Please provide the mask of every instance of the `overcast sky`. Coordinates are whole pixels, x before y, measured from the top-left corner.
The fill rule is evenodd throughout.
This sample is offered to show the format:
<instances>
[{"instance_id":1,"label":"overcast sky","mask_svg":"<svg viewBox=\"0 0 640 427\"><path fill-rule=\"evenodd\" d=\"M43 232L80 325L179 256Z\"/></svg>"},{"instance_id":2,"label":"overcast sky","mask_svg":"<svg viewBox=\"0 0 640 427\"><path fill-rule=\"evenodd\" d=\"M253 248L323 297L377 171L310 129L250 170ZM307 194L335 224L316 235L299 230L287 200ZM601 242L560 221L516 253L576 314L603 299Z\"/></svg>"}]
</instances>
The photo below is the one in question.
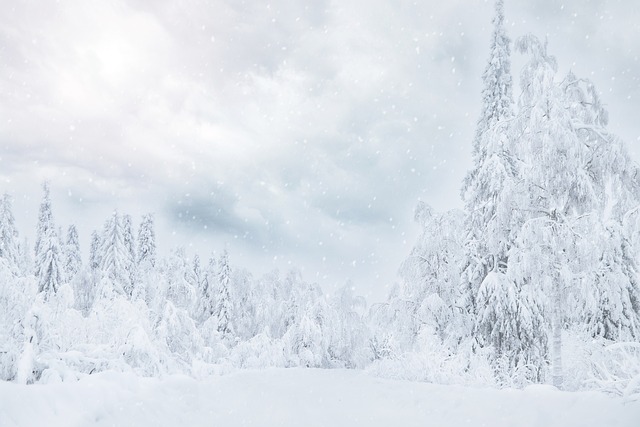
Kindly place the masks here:
<instances>
[{"instance_id":1,"label":"overcast sky","mask_svg":"<svg viewBox=\"0 0 640 427\"><path fill-rule=\"evenodd\" d=\"M5 0L0 3L0 191L12 193L21 234L33 237L43 180L50 179L55 220L63 227L76 222L86 250L91 230L98 229L115 208L139 221L142 213L155 212L160 250L165 254L178 244L204 257L227 246L233 263L259 274L273 268L299 267L307 280L320 282L328 291L351 278L358 292L379 300L395 278L400 261L407 255L419 231L412 221L414 204L421 198L438 210L460 207L459 186L471 163L471 141L480 106L481 76L488 53L494 2L479 0L415 1L343 0L287 1L191 0L70 0L48 1ZM571 68L578 76L592 78L610 112L610 130L622 137L638 161L640 140L640 4L635 0L506 0L505 10L510 38L530 32L549 39L549 51L557 57L562 74ZM515 82L524 58L513 54Z\"/></svg>"}]
</instances>

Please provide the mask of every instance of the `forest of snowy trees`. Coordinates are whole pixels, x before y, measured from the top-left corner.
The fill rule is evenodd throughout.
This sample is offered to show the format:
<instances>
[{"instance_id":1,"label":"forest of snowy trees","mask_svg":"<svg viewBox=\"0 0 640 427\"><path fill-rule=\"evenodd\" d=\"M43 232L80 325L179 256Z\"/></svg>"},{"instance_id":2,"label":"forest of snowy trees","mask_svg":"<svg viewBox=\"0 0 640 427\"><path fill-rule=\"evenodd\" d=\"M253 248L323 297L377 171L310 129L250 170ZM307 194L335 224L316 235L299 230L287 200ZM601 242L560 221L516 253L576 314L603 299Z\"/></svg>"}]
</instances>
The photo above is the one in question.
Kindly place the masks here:
<instances>
[{"instance_id":1,"label":"forest of snowy trees","mask_svg":"<svg viewBox=\"0 0 640 427\"><path fill-rule=\"evenodd\" d=\"M66 381L110 368L151 376L180 372L198 376L233 368L280 367L364 368L383 376L447 383L469 383L511 387L544 382L569 390L592 388L627 395L640 393L640 176L621 142L607 130L607 114L592 83L572 74L558 77L556 59L547 52L547 45L530 34L518 39L514 48L527 57L516 102L511 75L511 42L505 33L502 0L498 0L488 62L483 75L482 110L472 145L474 165L462 184L463 209L438 214L421 201L414 214L422 229L414 247L400 267L400 280L386 301L369 306L347 286L330 297L294 270L284 274L274 272L258 278L233 264L227 251L208 259L190 258L178 247L165 259L156 253L153 214L145 215L137 227L130 216L114 212L91 238L88 259L84 262L76 228L71 224L64 234L55 222L47 183L40 208L33 252L16 231L10 195L0 199L0 379L24 383Z\"/></svg>"}]
</instances>

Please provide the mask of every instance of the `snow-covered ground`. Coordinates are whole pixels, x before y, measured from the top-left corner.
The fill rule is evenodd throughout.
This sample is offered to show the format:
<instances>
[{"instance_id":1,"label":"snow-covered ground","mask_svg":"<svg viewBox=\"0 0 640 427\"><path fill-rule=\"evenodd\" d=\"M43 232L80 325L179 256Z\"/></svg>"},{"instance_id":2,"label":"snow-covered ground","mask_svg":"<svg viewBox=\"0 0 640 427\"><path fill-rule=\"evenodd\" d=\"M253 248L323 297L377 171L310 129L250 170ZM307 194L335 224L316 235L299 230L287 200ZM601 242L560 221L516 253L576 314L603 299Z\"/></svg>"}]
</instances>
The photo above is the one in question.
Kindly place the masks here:
<instances>
[{"instance_id":1,"label":"snow-covered ground","mask_svg":"<svg viewBox=\"0 0 640 427\"><path fill-rule=\"evenodd\" d=\"M627 426L637 427L640 423L640 402L626 402L593 392L560 392L548 386L535 386L522 390L499 390L437 385L375 378L362 371L295 369L271 369L259 371L242 371L201 380L180 376L173 376L162 379L143 378L121 373L103 373L86 377L78 382L27 386L0 382L0 425L4 427L23 426L231 426L451 426L542 426L546 427Z\"/></svg>"}]
</instances>

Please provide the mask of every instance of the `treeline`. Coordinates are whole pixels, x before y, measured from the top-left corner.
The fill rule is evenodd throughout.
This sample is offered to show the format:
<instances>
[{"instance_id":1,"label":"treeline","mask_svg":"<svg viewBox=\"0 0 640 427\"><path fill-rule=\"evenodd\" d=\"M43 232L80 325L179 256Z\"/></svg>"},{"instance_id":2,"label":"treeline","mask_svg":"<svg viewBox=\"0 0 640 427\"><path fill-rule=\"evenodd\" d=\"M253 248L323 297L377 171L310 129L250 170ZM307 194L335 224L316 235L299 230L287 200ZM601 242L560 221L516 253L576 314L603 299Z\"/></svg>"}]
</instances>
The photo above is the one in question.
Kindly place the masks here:
<instances>
[{"instance_id":1,"label":"treeline","mask_svg":"<svg viewBox=\"0 0 640 427\"><path fill-rule=\"evenodd\" d=\"M30 263L18 244L9 195L1 199L2 224L0 262L0 321L2 325L0 368L2 379L29 383L45 379L79 375L106 369L132 370L143 375L216 369L215 365L242 367L293 366L363 368L371 359L364 315L366 308L364 300L353 295L347 286L329 299L316 284L306 283L295 269L282 277L277 271L255 280L247 271L231 266L227 252L202 263L198 254L189 259L180 247L165 259L157 258L153 215L144 215L135 238L131 217L115 212L105 223L102 233L93 232L88 263L83 265L76 228L71 225L63 240L53 220L48 184L40 208L34 260Z\"/></svg>"}]
</instances>

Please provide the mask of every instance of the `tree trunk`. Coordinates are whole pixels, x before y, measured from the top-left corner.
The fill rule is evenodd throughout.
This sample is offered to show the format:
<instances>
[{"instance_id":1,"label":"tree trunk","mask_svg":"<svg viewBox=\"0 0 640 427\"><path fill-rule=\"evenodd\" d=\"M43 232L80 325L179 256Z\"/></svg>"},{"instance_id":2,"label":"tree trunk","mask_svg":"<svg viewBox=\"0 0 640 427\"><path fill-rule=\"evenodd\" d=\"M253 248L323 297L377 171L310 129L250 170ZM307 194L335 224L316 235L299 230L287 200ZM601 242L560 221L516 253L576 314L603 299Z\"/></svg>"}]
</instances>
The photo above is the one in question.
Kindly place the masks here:
<instances>
[{"instance_id":1,"label":"tree trunk","mask_svg":"<svg viewBox=\"0 0 640 427\"><path fill-rule=\"evenodd\" d=\"M559 389L563 388L562 350L562 306L560 286L560 281L557 277L554 284L553 300L554 310L553 316L552 333L552 384Z\"/></svg>"}]
</instances>

